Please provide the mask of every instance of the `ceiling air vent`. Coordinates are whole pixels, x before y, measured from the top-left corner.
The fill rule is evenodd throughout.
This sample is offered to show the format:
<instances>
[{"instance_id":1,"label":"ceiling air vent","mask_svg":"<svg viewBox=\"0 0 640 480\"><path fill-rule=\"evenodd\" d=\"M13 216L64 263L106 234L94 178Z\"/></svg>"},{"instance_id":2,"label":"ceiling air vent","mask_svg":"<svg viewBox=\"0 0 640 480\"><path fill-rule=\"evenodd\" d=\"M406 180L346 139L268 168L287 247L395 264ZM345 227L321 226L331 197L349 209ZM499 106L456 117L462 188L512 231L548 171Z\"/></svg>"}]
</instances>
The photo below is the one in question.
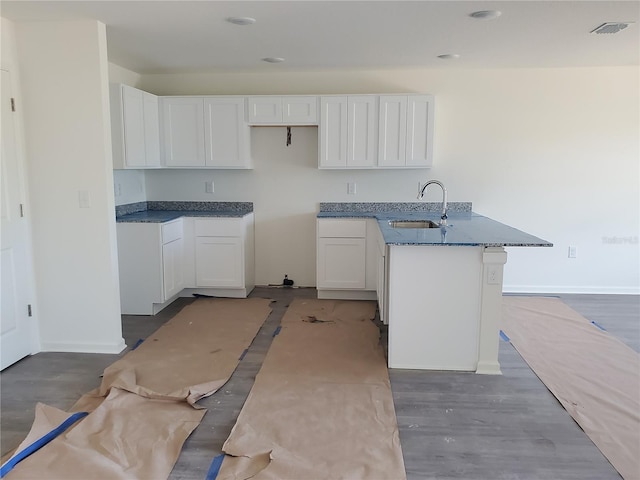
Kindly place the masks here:
<instances>
[{"instance_id":1,"label":"ceiling air vent","mask_svg":"<svg viewBox=\"0 0 640 480\"><path fill-rule=\"evenodd\" d=\"M602 34L614 34L619 32L628 27L631 24L627 22L608 22L604 23L593 30L589 33Z\"/></svg>"}]
</instances>

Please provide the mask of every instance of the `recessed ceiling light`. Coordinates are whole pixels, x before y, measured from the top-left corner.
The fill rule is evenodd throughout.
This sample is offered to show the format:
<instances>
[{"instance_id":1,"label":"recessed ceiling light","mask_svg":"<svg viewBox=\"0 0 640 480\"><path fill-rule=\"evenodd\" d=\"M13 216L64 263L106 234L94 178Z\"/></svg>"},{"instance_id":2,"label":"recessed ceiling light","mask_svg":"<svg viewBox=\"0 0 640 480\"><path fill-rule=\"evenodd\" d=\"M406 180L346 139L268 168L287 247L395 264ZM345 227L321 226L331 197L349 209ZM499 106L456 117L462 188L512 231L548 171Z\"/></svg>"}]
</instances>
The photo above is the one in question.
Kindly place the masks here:
<instances>
[{"instance_id":1,"label":"recessed ceiling light","mask_svg":"<svg viewBox=\"0 0 640 480\"><path fill-rule=\"evenodd\" d=\"M438 55L438 58L445 60L451 60L460 58L460 55L458 54L440 54L442 55Z\"/></svg>"},{"instance_id":2,"label":"recessed ceiling light","mask_svg":"<svg viewBox=\"0 0 640 480\"><path fill-rule=\"evenodd\" d=\"M267 57L262 59L264 62L271 63L281 63L285 61L285 59L281 57Z\"/></svg>"},{"instance_id":3,"label":"recessed ceiling light","mask_svg":"<svg viewBox=\"0 0 640 480\"><path fill-rule=\"evenodd\" d=\"M240 25L242 26L254 24L256 21L256 19L251 17L230 17L226 19L229 23L231 23L236 25Z\"/></svg>"},{"instance_id":4,"label":"recessed ceiling light","mask_svg":"<svg viewBox=\"0 0 640 480\"><path fill-rule=\"evenodd\" d=\"M502 12L497 10L485 10L481 11L477 11L470 14L469 16L476 19L488 20L489 19L494 19L498 17L502 14Z\"/></svg>"}]
</instances>

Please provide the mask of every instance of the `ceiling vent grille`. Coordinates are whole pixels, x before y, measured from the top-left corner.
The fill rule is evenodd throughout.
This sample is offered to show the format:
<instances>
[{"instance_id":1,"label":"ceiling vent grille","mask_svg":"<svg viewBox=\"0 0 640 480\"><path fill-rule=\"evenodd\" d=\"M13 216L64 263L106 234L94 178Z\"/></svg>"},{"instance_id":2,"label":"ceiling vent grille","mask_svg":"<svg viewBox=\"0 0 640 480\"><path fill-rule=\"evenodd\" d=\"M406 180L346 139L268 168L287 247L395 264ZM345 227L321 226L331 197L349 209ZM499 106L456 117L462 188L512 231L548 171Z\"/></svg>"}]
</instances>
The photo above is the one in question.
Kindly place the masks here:
<instances>
[{"instance_id":1,"label":"ceiling vent grille","mask_svg":"<svg viewBox=\"0 0 640 480\"><path fill-rule=\"evenodd\" d=\"M619 32L623 30L628 27L631 23L623 22L607 22L599 26L595 29L591 31L591 33L600 34L614 34Z\"/></svg>"}]
</instances>

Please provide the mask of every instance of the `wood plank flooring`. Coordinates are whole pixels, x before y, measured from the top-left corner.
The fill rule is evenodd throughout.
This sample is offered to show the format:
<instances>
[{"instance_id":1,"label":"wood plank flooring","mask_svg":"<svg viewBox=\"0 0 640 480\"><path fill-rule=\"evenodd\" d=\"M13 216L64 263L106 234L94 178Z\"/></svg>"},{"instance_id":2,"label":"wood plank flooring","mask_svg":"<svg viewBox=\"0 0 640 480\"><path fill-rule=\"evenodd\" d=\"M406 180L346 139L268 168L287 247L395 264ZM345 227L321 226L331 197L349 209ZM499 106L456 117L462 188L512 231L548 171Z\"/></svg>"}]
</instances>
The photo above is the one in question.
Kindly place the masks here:
<instances>
[{"instance_id":1,"label":"wood plank flooring","mask_svg":"<svg viewBox=\"0 0 640 480\"><path fill-rule=\"evenodd\" d=\"M403 370L389 370L408 479L538 480L547 479L574 479L595 480L618 479L619 475L530 369L511 345L500 341L500 358L503 376L486 376L473 374ZM116 359L117 355L42 353L24 359L1 373L0 440L3 455L17 446L29 430L37 401L65 409L69 408L83 393L99 385L101 371ZM294 298L316 298L316 289L256 288L251 295L274 299L273 310L229 382L215 394L199 402L209 410L202 423L188 440L171 475L171 479L204 479L213 457L218 455L235 422L289 302ZM640 346L640 296L559 295L566 303L589 319L594 321L638 351ZM138 339L145 338L193 299L180 299L155 317L123 316L123 331L127 345L134 345ZM386 334L382 327L382 342Z\"/></svg>"}]
</instances>

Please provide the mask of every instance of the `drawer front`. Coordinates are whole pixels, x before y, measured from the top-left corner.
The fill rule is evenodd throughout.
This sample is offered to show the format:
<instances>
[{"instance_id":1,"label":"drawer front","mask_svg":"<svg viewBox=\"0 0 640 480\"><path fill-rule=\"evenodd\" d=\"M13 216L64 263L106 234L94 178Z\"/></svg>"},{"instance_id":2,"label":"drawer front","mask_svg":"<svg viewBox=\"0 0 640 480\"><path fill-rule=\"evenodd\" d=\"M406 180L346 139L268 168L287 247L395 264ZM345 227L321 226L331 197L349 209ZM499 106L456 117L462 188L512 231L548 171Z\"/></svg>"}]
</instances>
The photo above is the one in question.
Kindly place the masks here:
<instances>
[{"instance_id":1,"label":"drawer front","mask_svg":"<svg viewBox=\"0 0 640 480\"><path fill-rule=\"evenodd\" d=\"M183 225L182 220L177 220L175 221L169 222L162 225L162 241L163 245L181 238L183 237Z\"/></svg>"},{"instance_id":2,"label":"drawer front","mask_svg":"<svg viewBox=\"0 0 640 480\"><path fill-rule=\"evenodd\" d=\"M366 238L366 219L318 219L318 237L344 238Z\"/></svg>"},{"instance_id":3,"label":"drawer front","mask_svg":"<svg viewBox=\"0 0 640 480\"><path fill-rule=\"evenodd\" d=\"M227 237L242 237L243 233L243 220L240 218L214 218L210 219L195 219L195 236L198 237L206 236Z\"/></svg>"}]
</instances>

